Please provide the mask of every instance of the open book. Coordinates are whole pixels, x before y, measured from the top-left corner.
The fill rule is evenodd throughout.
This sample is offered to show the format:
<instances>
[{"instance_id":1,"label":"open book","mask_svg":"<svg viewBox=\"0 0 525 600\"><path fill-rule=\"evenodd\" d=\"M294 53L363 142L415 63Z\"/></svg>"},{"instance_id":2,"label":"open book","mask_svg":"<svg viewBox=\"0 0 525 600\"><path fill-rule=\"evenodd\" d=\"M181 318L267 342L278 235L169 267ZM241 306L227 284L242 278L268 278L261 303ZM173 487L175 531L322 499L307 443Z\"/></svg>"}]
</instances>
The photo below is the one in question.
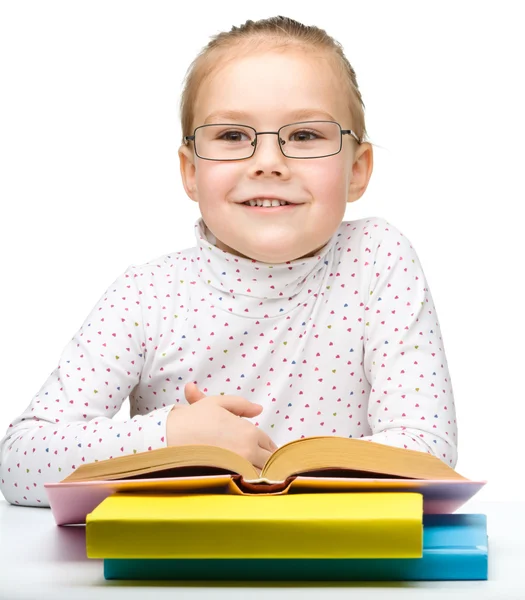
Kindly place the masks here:
<instances>
[{"instance_id":1,"label":"open book","mask_svg":"<svg viewBox=\"0 0 525 600\"><path fill-rule=\"evenodd\" d=\"M331 436L315 436L292 441L282 446L270 456L260 473L247 459L229 450L220 447L204 445L173 446L81 465L61 482L102 481L154 477L185 477L228 473L241 475L244 480L253 483L277 483L295 475L303 474L340 477L391 478L434 480L468 480L438 458L425 452L394 447L364 440Z\"/></svg>"},{"instance_id":2,"label":"open book","mask_svg":"<svg viewBox=\"0 0 525 600\"><path fill-rule=\"evenodd\" d=\"M62 481L44 484L57 525L84 523L87 515L107 497L116 493L185 494L199 494L203 493L247 495L259 494L276 495L300 493L349 492L411 492L423 494L424 513L447 514L454 512L482 488L486 482L466 479L438 458L425 452L398 448L364 440L331 436L315 436L292 441L282 446L270 456L260 473L247 459L231 451L219 447L203 445L173 446L81 465Z\"/></svg>"}]
</instances>

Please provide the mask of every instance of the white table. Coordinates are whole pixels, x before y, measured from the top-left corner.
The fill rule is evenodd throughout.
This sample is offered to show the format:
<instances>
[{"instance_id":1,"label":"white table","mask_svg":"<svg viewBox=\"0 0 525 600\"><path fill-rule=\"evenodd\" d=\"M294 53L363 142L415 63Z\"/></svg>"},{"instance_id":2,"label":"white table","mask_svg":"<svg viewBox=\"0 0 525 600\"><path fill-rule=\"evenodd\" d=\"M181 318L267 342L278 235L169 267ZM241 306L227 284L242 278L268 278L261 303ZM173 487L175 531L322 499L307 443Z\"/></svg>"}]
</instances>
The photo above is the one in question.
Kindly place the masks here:
<instances>
[{"instance_id":1,"label":"white table","mask_svg":"<svg viewBox=\"0 0 525 600\"><path fill-rule=\"evenodd\" d=\"M262 598L329 598L404 599L409 598L428 599L465 600L469 598L499 600L525 600L525 502L469 501L457 512L486 514L489 539L489 581L395 582L307 582L303 584L280 582L208 582L186 583L176 582L106 581L103 576L103 560L86 558L84 526L56 526L50 509L12 506L0 497L0 600L39 600L127 598L156 599L160 597L223 600Z\"/></svg>"}]
</instances>

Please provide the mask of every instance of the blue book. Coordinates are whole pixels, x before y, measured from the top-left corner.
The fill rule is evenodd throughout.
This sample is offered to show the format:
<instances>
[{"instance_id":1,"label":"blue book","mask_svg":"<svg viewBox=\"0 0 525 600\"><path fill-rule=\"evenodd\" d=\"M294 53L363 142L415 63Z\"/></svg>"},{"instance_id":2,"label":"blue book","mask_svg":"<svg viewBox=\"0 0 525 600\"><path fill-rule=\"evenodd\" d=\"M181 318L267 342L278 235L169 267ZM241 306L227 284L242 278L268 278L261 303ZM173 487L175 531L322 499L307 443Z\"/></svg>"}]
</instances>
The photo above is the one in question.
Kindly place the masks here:
<instances>
[{"instance_id":1,"label":"blue book","mask_svg":"<svg viewBox=\"0 0 525 600\"><path fill-rule=\"evenodd\" d=\"M423 557L414 559L196 559L104 559L104 579L142 580L247 581L376 581L488 580L488 542L486 514L446 514L442 515L423 515Z\"/></svg>"}]
</instances>

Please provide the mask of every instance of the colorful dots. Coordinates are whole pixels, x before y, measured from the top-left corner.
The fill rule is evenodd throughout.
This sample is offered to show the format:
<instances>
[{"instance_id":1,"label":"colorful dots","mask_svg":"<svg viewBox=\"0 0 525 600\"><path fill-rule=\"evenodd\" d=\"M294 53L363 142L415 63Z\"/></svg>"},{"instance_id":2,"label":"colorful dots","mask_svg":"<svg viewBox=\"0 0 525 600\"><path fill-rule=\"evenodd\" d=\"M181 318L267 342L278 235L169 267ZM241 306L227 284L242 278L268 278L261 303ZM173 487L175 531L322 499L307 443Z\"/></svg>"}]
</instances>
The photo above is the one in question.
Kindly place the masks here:
<instances>
[{"instance_id":1,"label":"colorful dots","mask_svg":"<svg viewBox=\"0 0 525 600\"><path fill-rule=\"evenodd\" d=\"M383 218L371 217L343 222L328 243L310 256L274 265L219 250L207 238L203 219L196 221L196 245L129 267L110 285L61 354L57 366L13 426L8 444L2 448L1 489L14 504L42 505L45 481L64 479L76 465L166 447L166 420L174 404L186 405L185 384L194 381L206 396L239 396L261 406L260 412L246 420L267 433L278 446L307 436L334 435L429 451L453 467L456 462L457 430L453 394L436 310L415 250L404 235ZM128 398L129 409L112 419L121 409Z\"/></svg>"}]
</instances>

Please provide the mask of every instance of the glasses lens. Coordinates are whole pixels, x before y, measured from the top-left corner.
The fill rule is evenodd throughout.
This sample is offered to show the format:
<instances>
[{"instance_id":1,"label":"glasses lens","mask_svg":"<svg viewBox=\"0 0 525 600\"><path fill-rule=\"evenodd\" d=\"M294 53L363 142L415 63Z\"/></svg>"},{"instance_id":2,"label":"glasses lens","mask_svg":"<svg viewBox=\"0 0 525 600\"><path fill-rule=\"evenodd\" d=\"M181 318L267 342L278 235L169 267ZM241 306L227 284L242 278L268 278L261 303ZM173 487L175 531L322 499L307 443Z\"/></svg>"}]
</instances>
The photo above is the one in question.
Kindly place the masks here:
<instances>
[{"instance_id":1,"label":"glasses lens","mask_svg":"<svg viewBox=\"0 0 525 600\"><path fill-rule=\"evenodd\" d=\"M322 121L311 121L288 125L281 129L280 134L282 148L285 155L294 158L310 158L327 156L339 152L341 143L341 137L340 128L337 123Z\"/></svg>"},{"instance_id":2,"label":"glasses lens","mask_svg":"<svg viewBox=\"0 0 525 600\"><path fill-rule=\"evenodd\" d=\"M322 121L310 121L291 124L281 128L279 141L284 154L291 158L315 158L335 154L341 150L341 137L340 128L337 123ZM197 129L195 143L197 155L202 158L216 160L239 160L252 156L255 144L255 130L246 126L225 124L227 125L207 125Z\"/></svg>"},{"instance_id":3,"label":"glasses lens","mask_svg":"<svg viewBox=\"0 0 525 600\"><path fill-rule=\"evenodd\" d=\"M253 154L255 139L255 130L245 126L233 125L207 125L197 129L195 143L197 155L203 158L218 160L237 160L249 157Z\"/></svg>"}]
</instances>

